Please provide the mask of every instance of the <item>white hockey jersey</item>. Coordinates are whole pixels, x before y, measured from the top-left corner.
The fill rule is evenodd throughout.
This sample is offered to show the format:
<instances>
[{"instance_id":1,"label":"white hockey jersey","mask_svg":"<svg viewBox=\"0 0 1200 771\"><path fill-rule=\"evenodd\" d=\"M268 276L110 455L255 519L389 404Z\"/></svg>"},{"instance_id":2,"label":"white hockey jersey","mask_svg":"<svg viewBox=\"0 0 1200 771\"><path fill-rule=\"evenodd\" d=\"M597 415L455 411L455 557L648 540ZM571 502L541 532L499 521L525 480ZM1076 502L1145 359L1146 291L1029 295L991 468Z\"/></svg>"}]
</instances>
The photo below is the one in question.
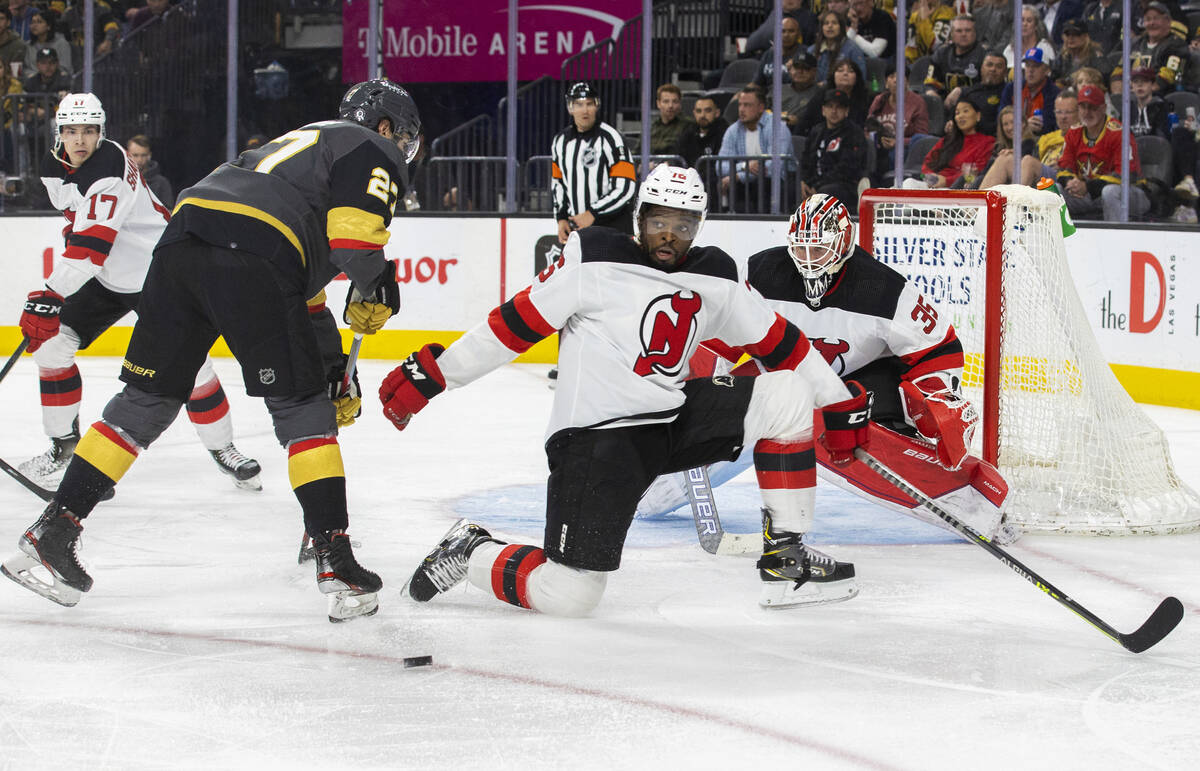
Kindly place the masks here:
<instances>
[{"instance_id":1,"label":"white hockey jersey","mask_svg":"<svg viewBox=\"0 0 1200 771\"><path fill-rule=\"evenodd\" d=\"M557 330L561 330L557 386L547 437L565 428L593 428L673 421L684 402L683 384L690 374L689 362L700 341L718 337L747 351L769 369L795 368L812 383L818 405L846 399L846 389L797 328L776 313L739 281L734 260L716 247L692 248L683 263L669 272L653 266L631 237L606 228L594 227L572 233L560 257L537 277L533 284L491 312L487 319L449 347L437 360L449 388L462 386L508 361Z\"/></svg>"},{"instance_id":2,"label":"white hockey jersey","mask_svg":"<svg viewBox=\"0 0 1200 771\"><path fill-rule=\"evenodd\" d=\"M881 358L894 357L899 360L902 379L913 380L939 371L960 380L964 362L962 346L951 324L903 276L858 247L836 275L835 280L815 308L807 301L802 280L784 245L759 252L748 259L747 281L778 313L805 331L810 341L839 376L846 377Z\"/></svg>"},{"instance_id":3,"label":"white hockey jersey","mask_svg":"<svg viewBox=\"0 0 1200 771\"><path fill-rule=\"evenodd\" d=\"M107 139L101 140L94 154L78 168L73 168L54 157L42 164L47 174L41 178L52 203L69 221L64 231L65 248L46 285L64 297L74 293L93 277L106 288L119 293L135 293L141 291L154 248L170 217L169 211L150 191L136 167L119 144Z\"/></svg>"}]
</instances>

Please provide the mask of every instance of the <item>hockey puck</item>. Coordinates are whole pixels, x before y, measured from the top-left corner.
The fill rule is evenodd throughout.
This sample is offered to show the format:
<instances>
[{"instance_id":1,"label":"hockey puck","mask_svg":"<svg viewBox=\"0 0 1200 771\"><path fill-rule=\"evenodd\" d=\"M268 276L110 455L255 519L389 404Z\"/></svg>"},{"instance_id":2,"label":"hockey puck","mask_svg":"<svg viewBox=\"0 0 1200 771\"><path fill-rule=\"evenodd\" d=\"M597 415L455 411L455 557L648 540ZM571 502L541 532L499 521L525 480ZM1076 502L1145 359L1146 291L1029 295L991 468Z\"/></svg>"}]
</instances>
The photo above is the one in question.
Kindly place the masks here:
<instances>
[{"instance_id":1,"label":"hockey puck","mask_svg":"<svg viewBox=\"0 0 1200 771\"><path fill-rule=\"evenodd\" d=\"M404 657L403 664L404 668L411 668L431 665L433 660L432 655L426 655L422 656Z\"/></svg>"}]
</instances>

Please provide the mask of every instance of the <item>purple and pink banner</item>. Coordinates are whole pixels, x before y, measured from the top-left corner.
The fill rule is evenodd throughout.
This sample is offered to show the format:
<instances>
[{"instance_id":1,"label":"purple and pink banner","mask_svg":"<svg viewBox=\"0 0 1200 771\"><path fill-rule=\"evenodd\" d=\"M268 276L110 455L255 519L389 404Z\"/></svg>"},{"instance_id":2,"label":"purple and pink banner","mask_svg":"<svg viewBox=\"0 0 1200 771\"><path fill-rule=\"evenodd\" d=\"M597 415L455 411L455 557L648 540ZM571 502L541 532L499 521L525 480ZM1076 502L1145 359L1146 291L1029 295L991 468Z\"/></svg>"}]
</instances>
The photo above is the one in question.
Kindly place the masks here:
<instances>
[{"instance_id":1,"label":"purple and pink banner","mask_svg":"<svg viewBox=\"0 0 1200 771\"><path fill-rule=\"evenodd\" d=\"M508 61L508 0L407 0L403 2L380 1L384 9L380 34L386 75L405 83L482 81L506 81ZM518 80L527 81L546 75L557 76L565 59L619 33L623 23L641 13L641 0L587 0L578 3L523 0L518 9ZM343 80L349 83L364 80L367 73L366 43L368 3L364 0L347 0L344 5L343 32Z\"/></svg>"}]
</instances>

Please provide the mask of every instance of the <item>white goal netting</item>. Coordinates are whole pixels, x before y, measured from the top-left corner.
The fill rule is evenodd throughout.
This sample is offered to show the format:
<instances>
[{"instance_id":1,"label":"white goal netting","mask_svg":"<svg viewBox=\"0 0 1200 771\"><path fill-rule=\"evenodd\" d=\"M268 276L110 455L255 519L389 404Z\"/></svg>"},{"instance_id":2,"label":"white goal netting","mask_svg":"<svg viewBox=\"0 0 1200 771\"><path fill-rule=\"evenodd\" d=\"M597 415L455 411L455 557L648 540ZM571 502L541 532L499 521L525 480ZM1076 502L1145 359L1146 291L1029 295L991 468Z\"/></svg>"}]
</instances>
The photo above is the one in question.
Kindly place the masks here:
<instances>
[{"instance_id":1,"label":"white goal netting","mask_svg":"<svg viewBox=\"0 0 1200 771\"><path fill-rule=\"evenodd\" d=\"M863 205L864 227L871 228L874 256L906 275L950 317L965 349L964 392L981 408L986 429L977 432L975 451L986 456L984 441L994 441L999 466L1011 488L1006 507L1009 520L1027 531L1120 534L1184 532L1200 528L1200 498L1176 476L1164 435L1122 388L1100 351L1068 272L1058 195L1021 186L996 187L1003 201L946 192L942 201L926 192L881 191ZM1001 286L991 288L999 329L988 330L988 263L1000 259ZM984 388L988 352L998 360L992 387ZM989 217L998 219L988 240Z\"/></svg>"}]
</instances>

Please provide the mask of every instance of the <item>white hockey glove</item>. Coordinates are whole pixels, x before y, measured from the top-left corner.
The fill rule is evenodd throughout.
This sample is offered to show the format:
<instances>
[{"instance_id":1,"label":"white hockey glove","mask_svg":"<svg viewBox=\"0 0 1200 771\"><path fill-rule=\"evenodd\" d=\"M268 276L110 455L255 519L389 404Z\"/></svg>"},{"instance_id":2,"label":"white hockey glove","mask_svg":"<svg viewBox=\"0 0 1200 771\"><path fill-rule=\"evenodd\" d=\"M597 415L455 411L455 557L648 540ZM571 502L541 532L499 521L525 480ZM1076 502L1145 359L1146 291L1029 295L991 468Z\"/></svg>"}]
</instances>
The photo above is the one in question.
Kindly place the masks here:
<instances>
[{"instance_id":1,"label":"white hockey glove","mask_svg":"<svg viewBox=\"0 0 1200 771\"><path fill-rule=\"evenodd\" d=\"M949 470L958 470L968 454L975 430L979 422L979 415L974 406L952 390L944 378L938 375L930 375L914 381L901 381L899 389L906 421L916 429L924 439L935 444L940 465Z\"/></svg>"}]
</instances>

